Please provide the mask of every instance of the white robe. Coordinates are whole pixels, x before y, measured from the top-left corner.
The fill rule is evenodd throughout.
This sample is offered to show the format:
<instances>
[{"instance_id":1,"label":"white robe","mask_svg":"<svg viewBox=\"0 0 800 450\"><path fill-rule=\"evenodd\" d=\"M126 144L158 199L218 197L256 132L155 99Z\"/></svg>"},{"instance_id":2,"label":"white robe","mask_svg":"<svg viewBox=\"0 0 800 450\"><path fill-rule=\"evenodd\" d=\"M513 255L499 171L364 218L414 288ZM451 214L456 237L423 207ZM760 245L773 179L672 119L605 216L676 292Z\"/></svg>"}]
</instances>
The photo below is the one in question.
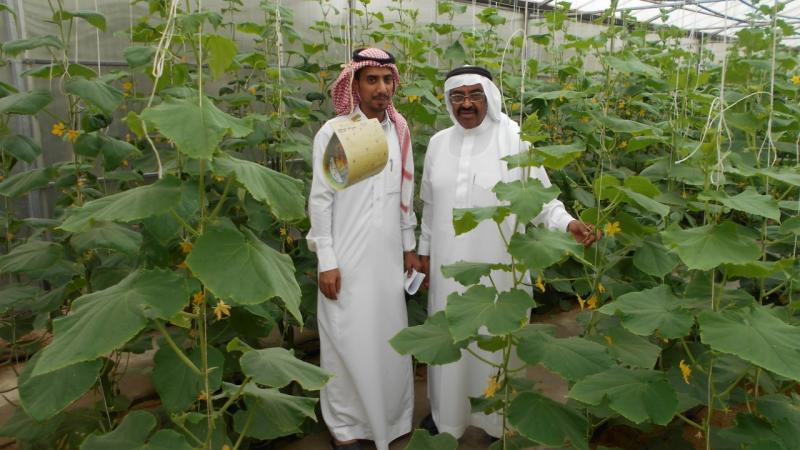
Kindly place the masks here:
<instances>
[{"instance_id":1,"label":"white robe","mask_svg":"<svg viewBox=\"0 0 800 450\"><path fill-rule=\"evenodd\" d=\"M496 142L508 141L508 136L499 138L497 133L510 133L487 115L481 125L473 129L465 129L457 124L436 134L431 140L426 153L421 186L421 195L424 205L418 255L430 255L430 279L428 309L430 315L445 309L448 295L453 292L465 292L465 288L454 280L442 276L441 267L458 261L510 263L511 259L494 222L490 220L484 221L470 232L456 236L452 222L452 209L458 208L497 206L499 201L491 190L497 182L518 180L522 172L518 169L509 171L500 157L503 153ZM501 437L502 418L498 413L487 415L480 412L471 415L469 397L482 397L490 378L496 374L496 369L482 362L464 350L459 361L444 365L432 365L428 367L428 392L433 418L439 430L459 438L470 425L480 427L493 437ZM559 200L553 200L544 206L542 213L533 220L535 224L543 223L550 229L565 230L572 218ZM513 285L511 273L493 270L492 276L499 291L509 290ZM471 348L484 358L498 363L502 362L502 352L490 353L479 349L474 343ZM545 186L551 186L546 173L542 168L531 168L530 177L540 179ZM506 238L510 238L515 218L513 214L501 224ZM524 146L511 130L517 147L504 150L511 155ZM488 278L484 277L481 282L490 286ZM483 327L480 332L488 334Z\"/></svg>"},{"instance_id":2,"label":"white robe","mask_svg":"<svg viewBox=\"0 0 800 450\"><path fill-rule=\"evenodd\" d=\"M321 391L320 400L323 417L333 437L340 441L355 439L374 440L378 450L388 450L389 442L411 431L413 400L413 376L410 356L400 356L387 341L408 325L404 291L403 251L414 250L416 217L412 215L407 223L402 223L400 204L401 163L399 143L393 123L387 118L382 124L389 146L389 161L382 172L341 191L334 190L323 177L322 156L333 132L330 122L350 119L346 117L336 117L321 127L314 140L313 153L313 179L309 201L310 230L307 237L309 248L317 254L319 272L339 268L341 276L341 289L336 300L327 299L319 290L317 308L321 353L321 367L335 375ZM355 113L366 119L358 108Z\"/></svg>"}]
</instances>

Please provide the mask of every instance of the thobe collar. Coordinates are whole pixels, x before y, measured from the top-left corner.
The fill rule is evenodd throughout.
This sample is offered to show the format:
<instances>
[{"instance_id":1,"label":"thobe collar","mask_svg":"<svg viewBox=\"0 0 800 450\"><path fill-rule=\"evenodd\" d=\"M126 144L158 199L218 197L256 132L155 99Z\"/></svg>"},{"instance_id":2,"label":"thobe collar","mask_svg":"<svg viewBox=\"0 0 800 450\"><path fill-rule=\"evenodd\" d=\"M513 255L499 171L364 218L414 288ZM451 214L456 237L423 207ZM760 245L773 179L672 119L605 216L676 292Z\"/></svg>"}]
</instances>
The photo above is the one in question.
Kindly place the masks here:
<instances>
[{"instance_id":1,"label":"thobe collar","mask_svg":"<svg viewBox=\"0 0 800 450\"><path fill-rule=\"evenodd\" d=\"M455 129L459 131L466 136L478 136L488 132L491 132L497 123L488 116L490 115L487 114L481 124L476 127L469 129L464 128L460 123L456 122L455 125Z\"/></svg>"},{"instance_id":2,"label":"thobe collar","mask_svg":"<svg viewBox=\"0 0 800 450\"><path fill-rule=\"evenodd\" d=\"M360 116L361 120L368 120L368 119L358 105L354 109L353 113L351 113L350 117ZM381 126L385 129L390 122L391 124L391 120L389 119L389 115L385 112L384 119L384 120L380 122Z\"/></svg>"}]
</instances>

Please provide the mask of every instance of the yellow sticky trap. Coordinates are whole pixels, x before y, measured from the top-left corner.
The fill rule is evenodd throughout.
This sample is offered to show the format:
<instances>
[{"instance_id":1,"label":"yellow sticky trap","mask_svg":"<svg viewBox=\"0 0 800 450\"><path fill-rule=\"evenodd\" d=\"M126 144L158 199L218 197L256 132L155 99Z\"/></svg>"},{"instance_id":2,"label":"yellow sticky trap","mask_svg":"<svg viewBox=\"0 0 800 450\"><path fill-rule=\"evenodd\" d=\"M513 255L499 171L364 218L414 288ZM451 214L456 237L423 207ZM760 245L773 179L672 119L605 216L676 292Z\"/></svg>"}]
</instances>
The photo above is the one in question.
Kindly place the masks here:
<instances>
[{"instance_id":1,"label":"yellow sticky trap","mask_svg":"<svg viewBox=\"0 0 800 450\"><path fill-rule=\"evenodd\" d=\"M333 123L334 133L323 156L323 170L328 181L335 189L341 190L353 185L382 171L388 162L388 146L383 129L377 119L354 121L344 120Z\"/></svg>"}]
</instances>

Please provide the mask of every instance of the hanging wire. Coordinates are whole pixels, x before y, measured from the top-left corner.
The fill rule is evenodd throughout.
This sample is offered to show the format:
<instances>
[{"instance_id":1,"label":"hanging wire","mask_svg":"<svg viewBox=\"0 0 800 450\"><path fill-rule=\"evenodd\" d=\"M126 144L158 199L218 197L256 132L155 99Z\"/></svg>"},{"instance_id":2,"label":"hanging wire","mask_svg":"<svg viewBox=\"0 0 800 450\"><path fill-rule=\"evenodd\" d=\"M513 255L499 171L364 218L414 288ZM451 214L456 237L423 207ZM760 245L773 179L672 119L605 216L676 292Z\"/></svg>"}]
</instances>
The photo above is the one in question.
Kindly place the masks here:
<instances>
[{"instance_id":1,"label":"hanging wire","mask_svg":"<svg viewBox=\"0 0 800 450\"><path fill-rule=\"evenodd\" d=\"M100 28L95 28L96 36L97 58L97 71L99 77L101 74L101 61L100 34ZM98 5L97 0L94 0L94 6L95 12L99 13Z\"/></svg>"}]
</instances>

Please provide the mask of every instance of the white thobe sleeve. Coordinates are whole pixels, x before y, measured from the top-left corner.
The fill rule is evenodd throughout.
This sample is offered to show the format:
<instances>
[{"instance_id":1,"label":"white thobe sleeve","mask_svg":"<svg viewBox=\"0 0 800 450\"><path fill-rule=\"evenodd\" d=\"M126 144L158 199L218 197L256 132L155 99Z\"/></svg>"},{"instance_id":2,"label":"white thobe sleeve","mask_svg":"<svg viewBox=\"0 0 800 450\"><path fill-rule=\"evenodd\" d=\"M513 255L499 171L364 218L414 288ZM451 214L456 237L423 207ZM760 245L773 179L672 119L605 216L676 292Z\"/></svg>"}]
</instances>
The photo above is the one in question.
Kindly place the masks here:
<instances>
[{"instance_id":1,"label":"white thobe sleeve","mask_svg":"<svg viewBox=\"0 0 800 450\"><path fill-rule=\"evenodd\" d=\"M418 223L416 214L413 208L414 206L414 196L413 183L412 188L411 201L409 206L410 210L409 214L405 214L401 213L401 231L403 250L405 252L409 252L415 250L416 246L416 238L415 234L417 225ZM410 151L411 151L411 158L410 162L413 167L413 145ZM401 181L403 175L401 170Z\"/></svg>"},{"instance_id":2,"label":"white thobe sleeve","mask_svg":"<svg viewBox=\"0 0 800 450\"><path fill-rule=\"evenodd\" d=\"M544 205L541 212L531 221L535 225L544 224L548 229L552 230L567 231L567 227L570 222L575 219L567 212L565 206L557 197ZM530 178L534 178L540 180L544 187L550 187L551 183L545 170L540 167L530 167Z\"/></svg>"},{"instance_id":3,"label":"white thobe sleeve","mask_svg":"<svg viewBox=\"0 0 800 450\"><path fill-rule=\"evenodd\" d=\"M420 197L423 202L423 206L421 228L421 232L418 245L417 254L426 256L430 255L430 248L431 226L433 222L434 207L432 203L433 197L432 193L430 159L431 161L432 144L429 143L425 156L422 178L421 177Z\"/></svg>"},{"instance_id":4,"label":"white thobe sleeve","mask_svg":"<svg viewBox=\"0 0 800 450\"><path fill-rule=\"evenodd\" d=\"M335 269L338 265L333 248L332 229L332 218L335 189L325 179L322 160L325 149L332 135L332 129L328 126L323 126L316 135L313 144L313 176L308 205L308 212L311 226L307 236L307 241L309 249L317 254L319 272Z\"/></svg>"}]
</instances>

